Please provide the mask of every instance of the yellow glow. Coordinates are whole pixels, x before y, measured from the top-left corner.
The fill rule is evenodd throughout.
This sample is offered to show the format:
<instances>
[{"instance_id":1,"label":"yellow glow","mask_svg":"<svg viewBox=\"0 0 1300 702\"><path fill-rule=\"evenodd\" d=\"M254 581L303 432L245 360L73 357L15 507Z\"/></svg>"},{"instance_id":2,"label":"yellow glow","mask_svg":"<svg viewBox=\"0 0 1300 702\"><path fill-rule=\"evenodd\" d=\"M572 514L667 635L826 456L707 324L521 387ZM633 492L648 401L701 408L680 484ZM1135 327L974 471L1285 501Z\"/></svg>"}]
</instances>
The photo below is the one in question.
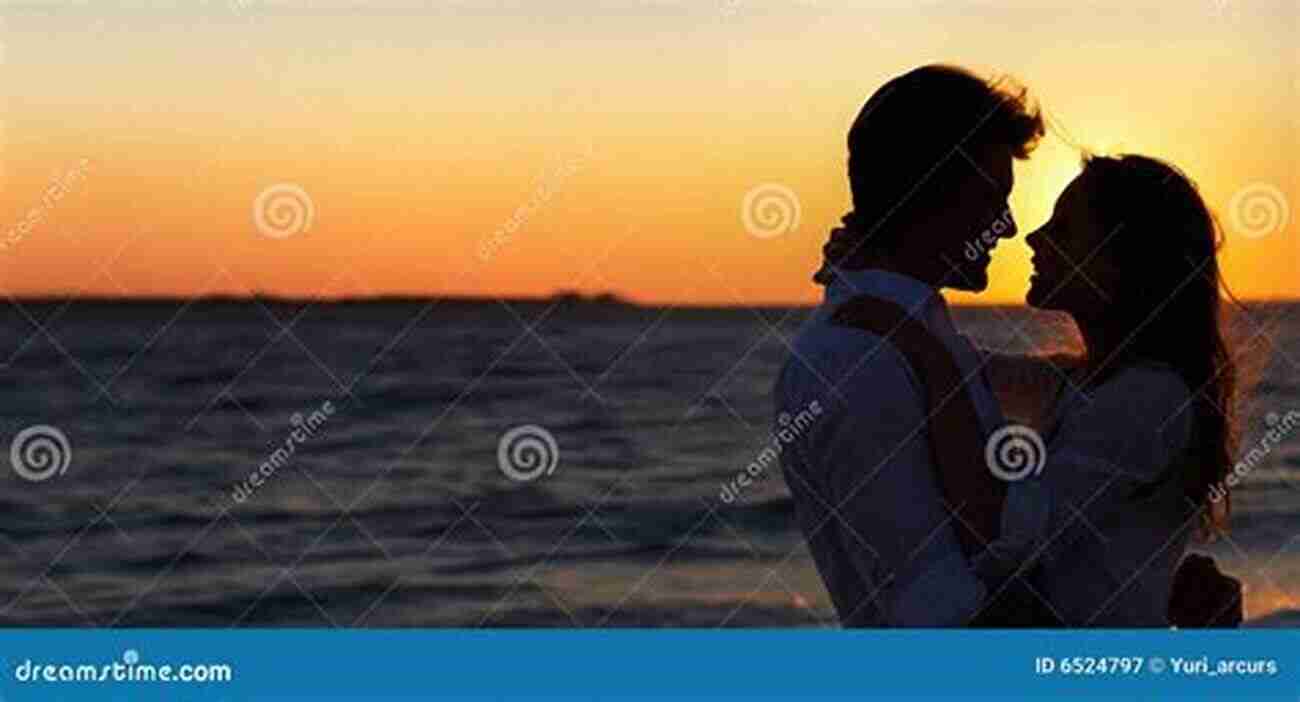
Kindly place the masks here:
<instances>
[{"instance_id":1,"label":"yellow glow","mask_svg":"<svg viewBox=\"0 0 1300 702\"><path fill-rule=\"evenodd\" d=\"M348 296L375 294L547 295L561 289L615 293L643 302L748 304L815 302L820 291L808 281L826 233L847 207L843 135L864 99L889 76L933 59L963 62L979 70L1009 70L1027 84L1079 145L1163 156L1189 171L1220 214L1242 188L1261 182L1277 188L1292 213L1288 225L1257 239L1231 231L1224 255L1227 282L1244 298L1300 298L1296 129L1294 10L1237 10L1231 22L1175 4L1109 8L1008 6L980 19L951 9L799 3L782 11L644 3L604 11L564 6L507 11L357 13L343 10L262 11L255 3L200 11L14 10L5 28L7 97L0 232L0 284L10 294L183 295L214 293ZM1077 152L1053 137L1019 170L1013 208L1023 233L1041 224L1077 165ZM283 240L261 236L253 225L252 205L264 188L296 183L308 193L316 214L311 229ZM747 234L740 212L747 191L774 182L797 193L800 226L770 239ZM961 302L1019 302L1027 285L1028 253L1021 241L998 248L990 292ZM1154 14L1164 19L1160 43L1139 32ZM85 159L86 173L49 195Z\"/></svg>"}]
</instances>

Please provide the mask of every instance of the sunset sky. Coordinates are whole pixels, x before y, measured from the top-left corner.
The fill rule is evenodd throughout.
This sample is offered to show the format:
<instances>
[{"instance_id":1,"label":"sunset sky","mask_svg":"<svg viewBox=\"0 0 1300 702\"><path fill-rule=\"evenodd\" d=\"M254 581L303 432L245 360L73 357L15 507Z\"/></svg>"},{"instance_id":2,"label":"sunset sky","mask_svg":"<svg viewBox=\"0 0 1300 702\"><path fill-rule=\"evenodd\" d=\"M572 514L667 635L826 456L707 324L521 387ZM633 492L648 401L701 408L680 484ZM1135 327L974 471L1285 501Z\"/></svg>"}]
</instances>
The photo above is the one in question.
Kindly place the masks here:
<instances>
[{"instance_id":1,"label":"sunset sky","mask_svg":"<svg viewBox=\"0 0 1300 702\"><path fill-rule=\"evenodd\" d=\"M865 98L887 78L920 64L943 61L1017 77L1032 90L1058 130L1018 172L1012 208L1023 232L1039 226L1079 158L1058 134L1099 152L1141 152L1173 161L1196 179L1229 233L1224 256L1228 283L1243 298L1300 298L1300 13L1295 0L1029 3L800 0L608 0L604 2L357 1L8 2L0 10L3 174L0 208L0 286L10 294L179 295L249 293L340 296L383 294L547 295L563 288L617 294L650 303L807 303L820 294L809 280L827 231L848 206L844 134ZM1028 251L1019 239L998 249L986 302L1019 302L1028 283ZM744 204L773 192L793 194L799 222L761 233L742 215ZM281 220L280 196L296 200L303 221Z\"/></svg>"}]
</instances>

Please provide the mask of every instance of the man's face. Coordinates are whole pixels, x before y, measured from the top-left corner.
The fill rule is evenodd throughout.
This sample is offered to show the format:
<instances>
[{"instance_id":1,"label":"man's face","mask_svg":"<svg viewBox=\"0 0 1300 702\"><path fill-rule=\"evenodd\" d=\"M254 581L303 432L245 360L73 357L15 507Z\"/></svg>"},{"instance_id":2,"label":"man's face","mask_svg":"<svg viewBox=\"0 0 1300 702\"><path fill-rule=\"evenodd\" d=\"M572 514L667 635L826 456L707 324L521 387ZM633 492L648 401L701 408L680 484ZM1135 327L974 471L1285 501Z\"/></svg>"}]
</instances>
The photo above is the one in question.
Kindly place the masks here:
<instances>
[{"instance_id":1,"label":"man's face","mask_svg":"<svg viewBox=\"0 0 1300 702\"><path fill-rule=\"evenodd\" d=\"M948 204L935 213L940 220L934 223L931 231L942 237L940 262L944 267L943 286L975 292L984 291L988 285L988 268L993 250L1000 240L1011 238L1018 232L1009 208L1009 198L1014 182L1012 151L1005 147L991 147L977 151L959 152L953 156L958 176Z\"/></svg>"}]
</instances>

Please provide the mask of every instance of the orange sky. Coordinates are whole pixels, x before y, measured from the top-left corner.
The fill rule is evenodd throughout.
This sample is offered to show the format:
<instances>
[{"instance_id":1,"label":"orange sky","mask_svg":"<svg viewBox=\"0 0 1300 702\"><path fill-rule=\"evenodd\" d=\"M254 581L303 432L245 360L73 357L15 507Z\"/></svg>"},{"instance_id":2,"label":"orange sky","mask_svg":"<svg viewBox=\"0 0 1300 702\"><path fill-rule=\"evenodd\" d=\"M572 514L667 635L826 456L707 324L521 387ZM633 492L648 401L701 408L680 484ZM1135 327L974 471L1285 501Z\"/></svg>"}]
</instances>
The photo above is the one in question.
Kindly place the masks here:
<instances>
[{"instance_id":1,"label":"orange sky","mask_svg":"<svg viewBox=\"0 0 1300 702\"><path fill-rule=\"evenodd\" d=\"M809 281L825 234L846 208L844 133L865 98L886 78L924 62L948 61L1020 77L1074 140L1097 151L1136 151L1172 160L1196 179L1230 234L1224 254L1228 283L1242 297L1300 297L1298 22L1295 2L1072 3L1046 7L1030 2L925 4L899 2L626 0L591 9L580 3L390 2L379 4L237 0L204 4L31 2L7 5L0 29L3 96L3 200L0 204L0 287L14 295L80 292L139 295L260 292L290 295L442 294L545 295L560 289L612 291L642 302L713 303L812 302L819 292ZM1040 224L1077 165L1077 154L1053 136L1019 172L1012 208L1024 232ZM766 239L749 233L741 211L747 193L766 183L788 188L798 206L799 224ZM263 234L253 215L260 194L284 184L301 188L310 227ZM1019 241L999 247L987 302L1018 302L1028 282L1027 251ZM1229 209L1234 197L1248 204L1237 217Z\"/></svg>"}]
</instances>

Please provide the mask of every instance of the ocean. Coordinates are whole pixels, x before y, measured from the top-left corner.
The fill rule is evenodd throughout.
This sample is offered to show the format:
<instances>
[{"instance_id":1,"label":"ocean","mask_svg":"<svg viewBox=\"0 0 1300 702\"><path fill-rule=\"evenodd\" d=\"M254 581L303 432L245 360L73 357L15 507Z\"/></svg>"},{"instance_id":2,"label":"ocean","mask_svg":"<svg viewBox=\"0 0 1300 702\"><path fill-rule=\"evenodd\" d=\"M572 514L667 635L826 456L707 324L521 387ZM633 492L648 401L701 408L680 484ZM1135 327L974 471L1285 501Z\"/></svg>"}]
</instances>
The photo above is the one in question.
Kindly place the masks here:
<instances>
[{"instance_id":1,"label":"ocean","mask_svg":"<svg viewBox=\"0 0 1300 702\"><path fill-rule=\"evenodd\" d=\"M11 301L0 316L0 438L13 444L0 505L0 626L368 627L835 626L834 616L794 522L791 500L777 467L768 467L728 501L719 496L770 442L771 386L806 308L710 309L645 307L567 298L548 301L301 303L266 301ZM1255 626L1300 625L1300 435L1269 443L1263 434L1300 407L1300 305L1252 305L1244 331L1262 359L1245 414L1243 447L1258 449L1234 495L1233 531L1219 542L1200 547L1247 584L1247 615ZM1022 350L1059 334L1059 318L1016 308L958 308L957 323L986 345Z\"/></svg>"}]
</instances>

